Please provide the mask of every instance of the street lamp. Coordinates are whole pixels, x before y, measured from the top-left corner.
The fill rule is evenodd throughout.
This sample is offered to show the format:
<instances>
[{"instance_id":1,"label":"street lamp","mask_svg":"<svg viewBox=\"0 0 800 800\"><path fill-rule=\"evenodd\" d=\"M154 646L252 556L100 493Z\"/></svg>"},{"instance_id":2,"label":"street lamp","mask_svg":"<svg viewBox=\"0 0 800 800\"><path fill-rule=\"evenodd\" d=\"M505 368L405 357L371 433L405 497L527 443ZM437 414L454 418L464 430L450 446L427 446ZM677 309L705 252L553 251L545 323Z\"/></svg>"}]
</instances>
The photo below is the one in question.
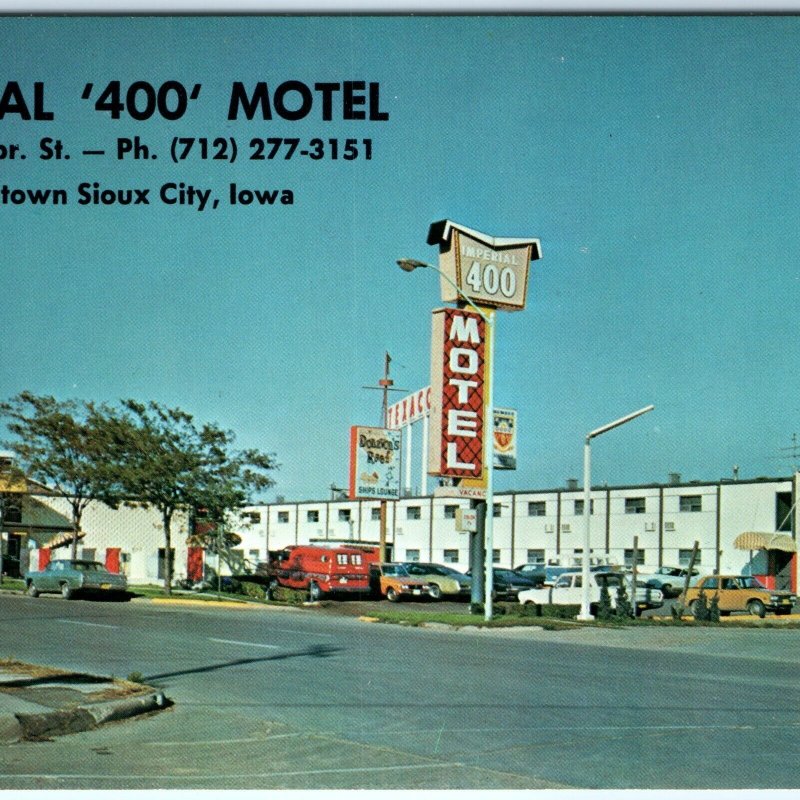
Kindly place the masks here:
<instances>
[{"instance_id":1,"label":"street lamp","mask_svg":"<svg viewBox=\"0 0 800 800\"><path fill-rule=\"evenodd\" d=\"M492 313L487 313L482 309L445 273L434 265L414 259L398 259L397 264L407 273L419 268L433 269L448 283L452 286L465 303L485 321L487 334L486 339L488 369L486 379L489 386L485 396L484 425L483 462L487 474L486 483L486 510L484 526L485 552L485 593L484 600L485 620L492 620L493 608L492 604L493 584L493 509L494 505L493 492L493 432L494 420L493 397L494 383L493 379L494 317Z\"/></svg>"},{"instance_id":2,"label":"street lamp","mask_svg":"<svg viewBox=\"0 0 800 800\"><path fill-rule=\"evenodd\" d=\"M594 619L590 611L590 535L591 471L591 440L596 437L612 429L620 426L654 409L654 405L649 405L592 431L586 436L584 450L584 506L583 510L584 524L584 536L582 566L582 598L581 611L577 618L581 621L590 621Z\"/></svg>"}]
</instances>

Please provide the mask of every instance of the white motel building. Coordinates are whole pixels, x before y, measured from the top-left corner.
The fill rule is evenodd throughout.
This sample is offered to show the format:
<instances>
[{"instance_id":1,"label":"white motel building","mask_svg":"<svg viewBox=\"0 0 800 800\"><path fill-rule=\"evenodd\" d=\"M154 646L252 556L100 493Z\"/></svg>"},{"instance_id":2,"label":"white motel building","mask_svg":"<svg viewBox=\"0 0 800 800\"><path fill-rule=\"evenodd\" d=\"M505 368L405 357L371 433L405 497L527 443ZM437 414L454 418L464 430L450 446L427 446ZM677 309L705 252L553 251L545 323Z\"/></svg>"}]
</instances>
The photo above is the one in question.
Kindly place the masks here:
<instances>
[{"instance_id":1,"label":"white motel building","mask_svg":"<svg viewBox=\"0 0 800 800\"><path fill-rule=\"evenodd\" d=\"M675 474L664 484L595 487L591 494L591 555L631 567L635 550L638 570L688 564L695 542L699 543L698 563L704 572L743 572L766 577L767 584L797 587L796 533L800 524L796 501L800 494L800 472L791 477L684 482ZM508 568L536 560L570 562L583 553L583 490L572 480L561 488L495 493L493 562ZM294 544L350 541L376 544L379 538L380 501L331 499L314 501L278 502L247 507L241 514L239 553L253 563L266 559L268 551ZM154 583L163 577L164 542L158 513L122 507L114 510L93 502L84 513L79 555L117 564L133 583ZM457 530L456 509L469 507L469 501L425 495L387 501L387 540L393 560L439 562L465 571L469 565L469 534ZM19 511L7 514L2 526L6 573L16 558L22 573L41 564L40 550L50 549L49 558L68 557L69 512L65 500L43 495L25 495ZM175 517L172 538L176 579L187 576L190 561L196 565L199 553L187 543L190 525L187 517ZM207 564L216 567L215 555L206 557Z\"/></svg>"}]
</instances>

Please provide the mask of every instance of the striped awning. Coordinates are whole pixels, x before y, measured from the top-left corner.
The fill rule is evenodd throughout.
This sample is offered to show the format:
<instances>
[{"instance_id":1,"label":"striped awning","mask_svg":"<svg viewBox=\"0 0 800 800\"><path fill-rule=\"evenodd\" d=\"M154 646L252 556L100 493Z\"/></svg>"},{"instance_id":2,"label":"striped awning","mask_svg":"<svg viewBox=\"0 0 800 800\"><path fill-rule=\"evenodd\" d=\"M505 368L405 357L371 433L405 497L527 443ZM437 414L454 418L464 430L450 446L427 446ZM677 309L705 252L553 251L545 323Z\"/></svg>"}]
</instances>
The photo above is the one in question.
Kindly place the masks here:
<instances>
[{"instance_id":1,"label":"striped awning","mask_svg":"<svg viewBox=\"0 0 800 800\"><path fill-rule=\"evenodd\" d=\"M742 550L780 550L786 552L797 552L797 543L792 537L786 534L777 533L755 532L744 532L734 539L734 548Z\"/></svg>"},{"instance_id":2,"label":"striped awning","mask_svg":"<svg viewBox=\"0 0 800 800\"><path fill-rule=\"evenodd\" d=\"M44 548L54 549L71 544L73 540L73 531L65 531L54 536L43 545ZM83 539L86 535L86 533L81 531L77 535L78 540Z\"/></svg>"}]
</instances>

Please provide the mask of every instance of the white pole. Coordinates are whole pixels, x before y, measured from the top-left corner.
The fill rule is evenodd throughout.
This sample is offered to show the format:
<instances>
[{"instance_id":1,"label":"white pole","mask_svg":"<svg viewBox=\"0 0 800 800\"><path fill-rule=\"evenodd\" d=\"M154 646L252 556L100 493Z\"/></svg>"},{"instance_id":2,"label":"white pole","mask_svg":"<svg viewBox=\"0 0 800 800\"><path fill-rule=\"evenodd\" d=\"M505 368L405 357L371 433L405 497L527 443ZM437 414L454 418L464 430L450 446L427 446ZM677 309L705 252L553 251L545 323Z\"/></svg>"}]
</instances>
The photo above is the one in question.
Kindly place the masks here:
<instances>
[{"instance_id":1,"label":"white pole","mask_svg":"<svg viewBox=\"0 0 800 800\"><path fill-rule=\"evenodd\" d=\"M590 572L590 540L591 468L591 436L586 436L584 451L584 507L583 511L584 527L582 564L582 599L581 610L577 619L583 621L590 621L594 619L590 609L590 594L589 590Z\"/></svg>"},{"instance_id":2,"label":"white pole","mask_svg":"<svg viewBox=\"0 0 800 800\"><path fill-rule=\"evenodd\" d=\"M412 435L413 425L409 423L406 427L405 431L406 435L406 452L405 475L405 484L406 494L410 494L411 484L411 466L412 444Z\"/></svg>"},{"instance_id":3,"label":"white pole","mask_svg":"<svg viewBox=\"0 0 800 800\"><path fill-rule=\"evenodd\" d=\"M654 405L650 405L591 431L586 437L584 451L584 539L582 565L582 597L581 610L577 620L588 621L594 619L590 612L590 588L589 584L590 574L589 556L590 552L590 515L591 493L591 439L628 422L654 409Z\"/></svg>"},{"instance_id":4,"label":"white pole","mask_svg":"<svg viewBox=\"0 0 800 800\"><path fill-rule=\"evenodd\" d=\"M420 494L424 496L427 495L428 460L429 436L429 424L430 414L426 413L423 417L423 431L422 450Z\"/></svg>"},{"instance_id":5,"label":"white pole","mask_svg":"<svg viewBox=\"0 0 800 800\"><path fill-rule=\"evenodd\" d=\"M488 385L485 398L484 437L484 468L487 472L486 485L485 553L485 620L491 621L493 611L493 539L494 499L493 495L494 413L493 397L494 385L493 375L494 365L494 336L495 320L494 311L490 310L485 317L486 345L486 359L488 363L485 379Z\"/></svg>"}]
</instances>

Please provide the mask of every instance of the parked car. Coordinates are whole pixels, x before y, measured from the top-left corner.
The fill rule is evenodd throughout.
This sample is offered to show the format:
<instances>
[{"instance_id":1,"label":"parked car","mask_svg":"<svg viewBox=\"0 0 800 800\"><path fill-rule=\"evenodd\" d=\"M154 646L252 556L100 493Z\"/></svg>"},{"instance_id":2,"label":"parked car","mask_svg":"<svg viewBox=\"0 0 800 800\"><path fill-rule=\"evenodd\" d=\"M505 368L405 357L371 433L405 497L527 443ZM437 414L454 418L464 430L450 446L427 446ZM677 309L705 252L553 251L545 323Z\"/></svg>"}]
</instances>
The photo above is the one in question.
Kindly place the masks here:
<instances>
[{"instance_id":1,"label":"parked car","mask_svg":"<svg viewBox=\"0 0 800 800\"><path fill-rule=\"evenodd\" d=\"M104 565L95 561L58 559L49 562L43 570L30 572L25 576L26 589L30 596L37 597L43 593L60 593L66 599L70 599L79 594L101 594L109 596L123 596L127 594L127 581L125 576L108 571Z\"/></svg>"},{"instance_id":2,"label":"parked car","mask_svg":"<svg viewBox=\"0 0 800 800\"><path fill-rule=\"evenodd\" d=\"M534 603L540 605L580 605L583 601L583 573L574 571L560 575L552 587L542 587L519 593L519 602L523 604ZM616 606L617 589L623 582L630 596L631 576L621 572L595 571L590 573L589 601L591 614L595 614L600 601L601 589L604 584L608 590L612 607ZM637 580L635 598L631 601L637 616L647 609L660 608L663 604L663 593Z\"/></svg>"},{"instance_id":3,"label":"parked car","mask_svg":"<svg viewBox=\"0 0 800 800\"><path fill-rule=\"evenodd\" d=\"M652 573L649 574L641 572L637 573L638 579L653 587L661 590L665 597L671 597L678 596L683 590L688 570L687 568L668 566L661 566ZM700 575L700 571L696 569L692 569L690 581L694 580Z\"/></svg>"},{"instance_id":4,"label":"parked car","mask_svg":"<svg viewBox=\"0 0 800 800\"><path fill-rule=\"evenodd\" d=\"M384 597L391 602L396 602L405 597L419 597L428 596L430 589L429 584L419 578L411 576L405 566L400 563L374 563L369 565L370 587L374 593Z\"/></svg>"},{"instance_id":5,"label":"parked car","mask_svg":"<svg viewBox=\"0 0 800 800\"><path fill-rule=\"evenodd\" d=\"M470 598L471 590L471 578L463 573L447 566L433 563L403 562L409 574L413 577L418 578L429 585L428 593L432 599L439 600L443 595Z\"/></svg>"},{"instance_id":6,"label":"parked car","mask_svg":"<svg viewBox=\"0 0 800 800\"><path fill-rule=\"evenodd\" d=\"M535 588L538 584L533 580L522 575L511 569L501 568L494 568L493 573L493 599L499 599L516 602L520 592L529 589ZM469 570L466 574L470 575Z\"/></svg>"},{"instance_id":7,"label":"parked car","mask_svg":"<svg viewBox=\"0 0 800 800\"><path fill-rule=\"evenodd\" d=\"M520 565L513 570L523 576L532 580L538 585L544 585L553 586L560 575L580 570L580 564L567 565L563 564L545 564L538 562ZM595 572L612 570L611 566L607 564L591 564L590 571Z\"/></svg>"},{"instance_id":8,"label":"parked car","mask_svg":"<svg viewBox=\"0 0 800 800\"><path fill-rule=\"evenodd\" d=\"M728 615L734 611L745 611L762 619L769 610L777 615L790 614L796 600L796 595L787 591L769 589L761 584L756 578L746 575L710 575L700 579L697 584L681 594L681 602L695 613L700 601L699 596L702 591L709 602L715 595L718 599L720 615Z\"/></svg>"}]
</instances>

